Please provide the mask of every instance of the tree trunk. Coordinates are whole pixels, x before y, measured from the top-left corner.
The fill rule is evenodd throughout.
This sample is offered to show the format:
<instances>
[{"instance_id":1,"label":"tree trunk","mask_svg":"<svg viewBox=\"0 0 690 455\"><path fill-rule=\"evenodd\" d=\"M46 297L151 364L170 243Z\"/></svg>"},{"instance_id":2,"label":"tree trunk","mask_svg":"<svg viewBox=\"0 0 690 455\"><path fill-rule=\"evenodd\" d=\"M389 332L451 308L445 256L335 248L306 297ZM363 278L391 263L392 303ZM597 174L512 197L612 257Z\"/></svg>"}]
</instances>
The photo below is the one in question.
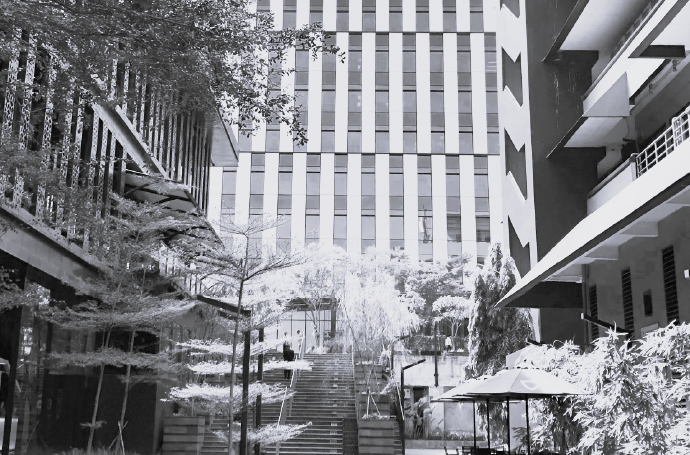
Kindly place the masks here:
<instances>
[{"instance_id":1,"label":"tree trunk","mask_svg":"<svg viewBox=\"0 0 690 455\"><path fill-rule=\"evenodd\" d=\"M89 436L87 446L87 453L91 455L93 448L93 441L97 416L99 405L100 397L104 375L105 364L102 363L98 382L95 400L92 416L91 425L89 431ZM106 336L106 338L103 344L103 348L108 348L110 336L112 331L108 330Z\"/></svg>"},{"instance_id":2,"label":"tree trunk","mask_svg":"<svg viewBox=\"0 0 690 455\"><path fill-rule=\"evenodd\" d=\"M125 422L124 422L127 405L128 398L128 394L130 389L131 371L131 365L127 365L126 369L125 384L125 388L122 409L121 408L120 426L124 429ZM129 354L133 353L134 340L136 335L136 331L132 331L130 339L129 350Z\"/></svg>"},{"instance_id":3,"label":"tree trunk","mask_svg":"<svg viewBox=\"0 0 690 455\"><path fill-rule=\"evenodd\" d=\"M229 413L228 450L228 455L233 455L233 424L234 412L233 405L234 389L236 381L235 374L235 367L236 355L239 332L240 316L244 284L245 270L242 270L242 277L240 284L238 295L238 301L235 325L235 330L233 336L233 343L231 363L231 380L229 406L228 413ZM245 262L248 257L248 238L247 240L247 250L245 256ZM243 374L247 374L249 372L243 372Z\"/></svg>"}]
</instances>

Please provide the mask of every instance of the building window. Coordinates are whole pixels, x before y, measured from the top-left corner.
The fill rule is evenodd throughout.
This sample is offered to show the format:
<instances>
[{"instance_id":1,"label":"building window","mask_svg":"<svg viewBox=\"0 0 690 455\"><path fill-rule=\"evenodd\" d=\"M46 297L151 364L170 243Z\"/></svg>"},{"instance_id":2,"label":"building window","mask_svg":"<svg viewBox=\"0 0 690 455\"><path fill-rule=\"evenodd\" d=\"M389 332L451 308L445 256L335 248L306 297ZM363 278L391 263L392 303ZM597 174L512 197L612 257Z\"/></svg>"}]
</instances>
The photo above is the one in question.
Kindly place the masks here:
<instances>
[{"instance_id":1,"label":"building window","mask_svg":"<svg viewBox=\"0 0 690 455\"><path fill-rule=\"evenodd\" d=\"M644 314L646 317L654 315L653 314L653 305L652 294L651 290L646 290L643 294L643 300Z\"/></svg>"},{"instance_id":2,"label":"building window","mask_svg":"<svg viewBox=\"0 0 690 455\"><path fill-rule=\"evenodd\" d=\"M492 127L499 127L498 118L498 103L497 92L487 92L486 95L487 121L487 126Z\"/></svg>"},{"instance_id":3,"label":"building window","mask_svg":"<svg viewBox=\"0 0 690 455\"><path fill-rule=\"evenodd\" d=\"M491 242L490 231L490 221L489 217L476 217L476 229L477 237L476 241L479 242L487 243L487 244Z\"/></svg>"},{"instance_id":4,"label":"building window","mask_svg":"<svg viewBox=\"0 0 690 455\"><path fill-rule=\"evenodd\" d=\"M459 132L459 154L473 154L473 140L471 132Z\"/></svg>"},{"instance_id":5,"label":"building window","mask_svg":"<svg viewBox=\"0 0 690 455\"><path fill-rule=\"evenodd\" d=\"M402 9L402 0L389 0L389 30L392 32L403 32Z\"/></svg>"},{"instance_id":6,"label":"building window","mask_svg":"<svg viewBox=\"0 0 690 455\"><path fill-rule=\"evenodd\" d=\"M361 225L362 235L361 242L362 253L366 252L367 249L371 247L375 247L376 231L376 227L375 216L361 216Z\"/></svg>"},{"instance_id":7,"label":"building window","mask_svg":"<svg viewBox=\"0 0 690 455\"><path fill-rule=\"evenodd\" d=\"M662 250L662 266L664 290L666 305L667 322L678 321L679 313L678 302L674 250L672 245Z\"/></svg>"},{"instance_id":8,"label":"building window","mask_svg":"<svg viewBox=\"0 0 690 455\"><path fill-rule=\"evenodd\" d=\"M376 17L375 12L363 12L362 17L362 30L365 32L376 32Z\"/></svg>"},{"instance_id":9,"label":"building window","mask_svg":"<svg viewBox=\"0 0 690 455\"><path fill-rule=\"evenodd\" d=\"M497 88L497 65L496 58L497 60L496 47L496 35L491 33L484 34L485 42L485 62L486 84L487 91L495 91Z\"/></svg>"},{"instance_id":10,"label":"building window","mask_svg":"<svg viewBox=\"0 0 690 455\"><path fill-rule=\"evenodd\" d=\"M429 32L429 0L416 0L416 32Z\"/></svg>"},{"instance_id":11,"label":"building window","mask_svg":"<svg viewBox=\"0 0 690 455\"><path fill-rule=\"evenodd\" d=\"M250 215L262 215L263 213L264 174L264 172L250 172L250 203L249 207Z\"/></svg>"},{"instance_id":12,"label":"building window","mask_svg":"<svg viewBox=\"0 0 690 455\"><path fill-rule=\"evenodd\" d=\"M346 215L347 211L347 161L348 155L336 155L335 158L334 193L334 211L335 215ZM345 239L345 236L340 239Z\"/></svg>"},{"instance_id":13,"label":"building window","mask_svg":"<svg viewBox=\"0 0 690 455\"><path fill-rule=\"evenodd\" d=\"M325 153L335 153L335 131L322 131L321 150Z\"/></svg>"},{"instance_id":14,"label":"building window","mask_svg":"<svg viewBox=\"0 0 690 455\"><path fill-rule=\"evenodd\" d=\"M475 211L478 213L489 213L489 196L488 175L484 174L475 174Z\"/></svg>"},{"instance_id":15,"label":"building window","mask_svg":"<svg viewBox=\"0 0 690 455\"><path fill-rule=\"evenodd\" d=\"M633 302L631 280L631 272L628 267L621 272L622 296L624 315L624 323L626 329L634 331L634 323Z\"/></svg>"},{"instance_id":16,"label":"building window","mask_svg":"<svg viewBox=\"0 0 690 455\"><path fill-rule=\"evenodd\" d=\"M436 154L441 154L445 153L445 134L441 132L433 132L429 135L431 135L431 153Z\"/></svg>"},{"instance_id":17,"label":"building window","mask_svg":"<svg viewBox=\"0 0 690 455\"><path fill-rule=\"evenodd\" d=\"M222 186L221 211L221 220L225 217L231 221L235 213L235 200L236 188L237 172L233 170L234 171L226 171L223 173Z\"/></svg>"},{"instance_id":18,"label":"building window","mask_svg":"<svg viewBox=\"0 0 690 455\"><path fill-rule=\"evenodd\" d=\"M320 226L319 215L305 215L305 222L306 244L317 243L320 236L319 233Z\"/></svg>"},{"instance_id":19,"label":"building window","mask_svg":"<svg viewBox=\"0 0 690 455\"><path fill-rule=\"evenodd\" d=\"M417 154L416 141L416 132L403 132L403 153L408 154Z\"/></svg>"},{"instance_id":20,"label":"building window","mask_svg":"<svg viewBox=\"0 0 690 455\"><path fill-rule=\"evenodd\" d=\"M362 153L362 148L361 131L348 131L347 147L348 153Z\"/></svg>"},{"instance_id":21,"label":"building window","mask_svg":"<svg viewBox=\"0 0 690 455\"><path fill-rule=\"evenodd\" d=\"M597 289L596 285L589 286L588 298L589 296L589 312L591 317L598 320L598 308ZM599 331L598 326L594 324L590 324L591 331L591 335L592 339L599 337Z\"/></svg>"},{"instance_id":22,"label":"building window","mask_svg":"<svg viewBox=\"0 0 690 455\"><path fill-rule=\"evenodd\" d=\"M392 249L399 248L404 249L404 220L402 216L390 216L390 248Z\"/></svg>"},{"instance_id":23,"label":"building window","mask_svg":"<svg viewBox=\"0 0 690 455\"><path fill-rule=\"evenodd\" d=\"M458 91L458 102L459 124L460 127L472 127L472 93L468 91Z\"/></svg>"},{"instance_id":24,"label":"building window","mask_svg":"<svg viewBox=\"0 0 690 455\"><path fill-rule=\"evenodd\" d=\"M334 215L334 230L333 235L334 241L334 245L342 248L346 250L347 248L347 217L344 215Z\"/></svg>"},{"instance_id":25,"label":"building window","mask_svg":"<svg viewBox=\"0 0 690 455\"><path fill-rule=\"evenodd\" d=\"M453 33L457 31L456 6L455 0L445 0L443 3L443 31Z\"/></svg>"},{"instance_id":26,"label":"building window","mask_svg":"<svg viewBox=\"0 0 690 455\"><path fill-rule=\"evenodd\" d=\"M362 214L369 214L373 215L375 213L376 187L376 175L373 173L363 173L361 176L361 206Z\"/></svg>"},{"instance_id":27,"label":"building window","mask_svg":"<svg viewBox=\"0 0 690 455\"><path fill-rule=\"evenodd\" d=\"M445 126L444 103L444 91L431 91L430 94L431 126L432 131L443 131Z\"/></svg>"},{"instance_id":28,"label":"building window","mask_svg":"<svg viewBox=\"0 0 690 455\"><path fill-rule=\"evenodd\" d=\"M388 153L390 149L389 148L389 132L376 132L376 139L375 149L376 153Z\"/></svg>"},{"instance_id":29,"label":"building window","mask_svg":"<svg viewBox=\"0 0 690 455\"><path fill-rule=\"evenodd\" d=\"M490 155L500 155L500 138L498 132L488 132L487 135L487 153Z\"/></svg>"},{"instance_id":30,"label":"building window","mask_svg":"<svg viewBox=\"0 0 690 455\"><path fill-rule=\"evenodd\" d=\"M402 173L391 173L389 176L390 205L389 209L392 215L403 215L403 206L404 202L403 198L404 194L404 178Z\"/></svg>"},{"instance_id":31,"label":"building window","mask_svg":"<svg viewBox=\"0 0 690 455\"><path fill-rule=\"evenodd\" d=\"M470 0L470 31L474 33L480 33L484 31L483 22L483 0Z\"/></svg>"}]
</instances>

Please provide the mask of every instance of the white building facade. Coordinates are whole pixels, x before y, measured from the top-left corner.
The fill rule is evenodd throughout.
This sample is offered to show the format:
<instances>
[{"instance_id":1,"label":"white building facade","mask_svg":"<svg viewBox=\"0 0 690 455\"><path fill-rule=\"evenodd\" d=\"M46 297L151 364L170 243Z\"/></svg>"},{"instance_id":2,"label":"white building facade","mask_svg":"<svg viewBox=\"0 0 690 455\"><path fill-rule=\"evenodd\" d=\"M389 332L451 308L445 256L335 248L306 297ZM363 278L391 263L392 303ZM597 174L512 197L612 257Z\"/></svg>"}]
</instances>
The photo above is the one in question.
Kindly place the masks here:
<instances>
[{"instance_id":1,"label":"white building facade","mask_svg":"<svg viewBox=\"0 0 690 455\"><path fill-rule=\"evenodd\" d=\"M307 51L293 50L285 63L297 71L281 82L284 91L296 95L308 133L308 145L296 146L284 125L264 123L251 138L238 133L239 164L213 171L209 207L221 214L220 223L231 217L242 224L252 217L289 216L290 222L263 234L262 243L292 249L314 241L341 246L350 252L362 252L369 247L403 249L412 259L440 260L466 253L483 262L490 242L500 242L503 237L498 122L495 23L499 0L260 0L253 7L274 14L276 29L321 21L335 43L346 53L345 63L328 54L312 61Z\"/></svg>"}]
</instances>

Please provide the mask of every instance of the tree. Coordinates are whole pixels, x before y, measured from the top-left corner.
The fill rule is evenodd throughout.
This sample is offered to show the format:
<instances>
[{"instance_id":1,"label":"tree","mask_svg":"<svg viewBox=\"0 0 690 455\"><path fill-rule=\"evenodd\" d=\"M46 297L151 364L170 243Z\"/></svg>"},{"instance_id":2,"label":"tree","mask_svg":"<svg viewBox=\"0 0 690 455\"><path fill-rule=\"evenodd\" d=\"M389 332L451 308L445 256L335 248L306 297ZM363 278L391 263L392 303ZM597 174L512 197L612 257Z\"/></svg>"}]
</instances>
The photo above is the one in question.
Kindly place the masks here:
<instances>
[{"instance_id":1,"label":"tree","mask_svg":"<svg viewBox=\"0 0 690 455\"><path fill-rule=\"evenodd\" d=\"M507 355L525 347L527 339L533 337L531 316L527 310L516 308L497 308L496 304L516 283L514 261L509 257L504 258L499 244L493 244L487 262L482 269L477 270L471 297L472 307L469 325L468 346L469 355L465 371L467 378L477 378L483 375L493 375L505 367ZM506 413L502 403L498 406L490 407L491 434L494 438L501 434L504 441L508 434L504 425ZM488 424L484 420L487 404L480 404L477 408L483 427Z\"/></svg>"},{"instance_id":2,"label":"tree","mask_svg":"<svg viewBox=\"0 0 690 455\"><path fill-rule=\"evenodd\" d=\"M182 387L175 387L170 391L168 401L173 401L193 409L200 409L205 411L230 417L230 412L245 411L260 397L263 404L281 401L292 396L293 392L288 392L281 384L269 385L260 382L250 383L247 391L248 399L245 401L241 386L222 387L192 382ZM178 343L178 346L209 355L223 358L223 361L204 361L188 365L190 370L199 375L219 375L245 373L240 365L236 367L228 360L233 350L233 346L220 340L205 342L198 340L190 340L184 343ZM268 444L289 439L299 434L310 425L284 425L275 424L264 427L251 429L248 433L248 441L253 443ZM290 362L280 361L267 362L263 366L265 372L274 369L311 370L311 364L304 360ZM227 432L216 433L219 437L227 442L231 440L235 443L240 442L240 436L230 429L235 425L232 418ZM270 345L266 343L252 345L251 350L252 355L266 351L283 340L279 340ZM242 330L249 330L251 322L245 318L242 322ZM240 350L245 349L242 342L235 347Z\"/></svg>"},{"instance_id":3,"label":"tree","mask_svg":"<svg viewBox=\"0 0 690 455\"><path fill-rule=\"evenodd\" d=\"M438 261L433 263L421 262L414 267L406 271L407 275L405 279L405 289L415 293L425 301L424 311L421 316L428 322L432 321L433 304L440 298L446 296L468 298L470 293L464 284L464 278L466 274L466 267L469 260L469 256L453 257L446 261Z\"/></svg>"},{"instance_id":4,"label":"tree","mask_svg":"<svg viewBox=\"0 0 690 455\"><path fill-rule=\"evenodd\" d=\"M468 360L466 371L468 377L475 378L488 374L493 375L506 366L506 356L526 346L528 338L533 337L531 316L527 310L515 308L497 308L496 304L516 283L514 261L509 257L504 258L499 244L493 244L487 263L475 276L471 299L473 303L469 326Z\"/></svg>"},{"instance_id":5,"label":"tree","mask_svg":"<svg viewBox=\"0 0 690 455\"><path fill-rule=\"evenodd\" d=\"M451 331L450 335L453 339L457 337L458 332L464 321L470 317L471 313L471 300L462 297L450 296L442 296L434 302L432 306L433 322L437 324L442 323L448 324Z\"/></svg>"},{"instance_id":6,"label":"tree","mask_svg":"<svg viewBox=\"0 0 690 455\"><path fill-rule=\"evenodd\" d=\"M396 257L392 258L390 252L370 249L364 255L350 256L347 264L342 301L340 307L344 318L344 322L351 336L353 349L364 374L367 391L367 409L371 396L372 388L378 380L375 367L376 361L391 350L393 344L403 336L409 334L419 326L419 320L414 307L408 307L407 302L399 297L399 292L395 286L399 270L407 265Z\"/></svg>"},{"instance_id":7,"label":"tree","mask_svg":"<svg viewBox=\"0 0 690 455\"><path fill-rule=\"evenodd\" d=\"M690 327L686 324L676 325L672 324L647 335L644 339L633 342L622 339L622 335L613 331L595 341L590 352L581 352L569 344L559 348L548 346L531 347L524 355L525 360L535 366L549 371L588 391L589 395L546 400L532 400L530 407L530 419L541 423L533 431L533 446L538 450L557 450L561 453L624 454L689 454L688 411L678 406L679 401L690 394L688 363L690 359Z\"/></svg>"},{"instance_id":8,"label":"tree","mask_svg":"<svg viewBox=\"0 0 690 455\"><path fill-rule=\"evenodd\" d=\"M0 41L0 58L8 62L17 49L29 52L40 71L46 74L57 71L49 84L47 75L37 83L26 84L22 81L10 81L16 89L43 96L50 92L55 94L55 112L62 111L73 98L74 87L78 87L79 102L113 104L136 96L135 80L143 80L149 88L147 98L153 95L179 109L213 112L220 108L228 121L241 123L249 131L260 120L276 119L288 125L298 142L304 143L307 134L299 121L299 106L293 106L294 98L280 91L280 77L294 72L294 68L283 68L288 50L295 48L310 50L314 56L321 52L339 53L339 48L327 44L320 23L276 31L271 13L252 13L250 7L252 0L206 0L199 2L183 0L130 0L119 2L100 0L72 3L59 0L37 1L1 0L0 31L6 39ZM130 82L129 87L121 83L127 78ZM6 78L0 88L7 88ZM118 91L113 92L118 78Z\"/></svg>"},{"instance_id":9,"label":"tree","mask_svg":"<svg viewBox=\"0 0 690 455\"><path fill-rule=\"evenodd\" d=\"M160 327L185 313L198 304L176 286L176 280L184 280L183 269L179 269L174 277L160 275L159 262L164 256L167 260L174 260L173 250L165 246L181 243L174 238L196 235L199 222L193 215L185 214L157 205L127 200L111 195L115 210L107 210L105 216L93 218L93 209L86 203L86 210L70 209L70 218L90 234L91 241L97 244L107 262L107 269L100 275L84 280L80 289L84 302L70 306L61 305L45 308L38 315L69 330L98 332L103 334L101 347L89 353L55 353L52 357L59 366L96 366L100 369L91 421L82 425L90 429L86 452L92 452L95 431L104 424L97 419L106 364L126 368L124 379L125 387L119 427L123 429L129 391L132 385L132 367L153 369L170 374L178 373L181 368L173 363L168 354L153 354L135 351L135 340L137 333L148 332L158 336ZM112 345L111 336L117 332L124 332L129 335L124 350Z\"/></svg>"},{"instance_id":10,"label":"tree","mask_svg":"<svg viewBox=\"0 0 690 455\"><path fill-rule=\"evenodd\" d=\"M235 394L237 353L242 314L243 309L259 309L259 305L268 301L275 300L275 282L270 281L272 274L303 263L306 258L301 254L295 254L275 249L271 246L262 247L261 234L287 221L283 218L275 219L251 218L247 224L234 223L228 220L223 224L221 235L224 240L224 247L216 244L195 242L185 245L183 250L187 256L184 263L193 264L198 280L205 286L205 294L229 298L236 307L235 320L231 342L230 365L230 375L231 381L227 406L227 414L232 423L236 409L234 395ZM228 454L232 455L233 447L233 426L230 425L228 437ZM249 391L244 390L241 404L242 410L249 407Z\"/></svg>"},{"instance_id":11,"label":"tree","mask_svg":"<svg viewBox=\"0 0 690 455\"><path fill-rule=\"evenodd\" d=\"M306 313L311 320L317 340L319 352L323 350L324 334L319 331L319 324L321 312L332 308L341 297L342 293L342 283L335 274L344 268L344 251L336 247L330 247L319 244L313 244L306 247L305 254L311 259L300 266L292 268L281 278L290 288L290 294L293 300L304 304L306 308Z\"/></svg>"}]
</instances>

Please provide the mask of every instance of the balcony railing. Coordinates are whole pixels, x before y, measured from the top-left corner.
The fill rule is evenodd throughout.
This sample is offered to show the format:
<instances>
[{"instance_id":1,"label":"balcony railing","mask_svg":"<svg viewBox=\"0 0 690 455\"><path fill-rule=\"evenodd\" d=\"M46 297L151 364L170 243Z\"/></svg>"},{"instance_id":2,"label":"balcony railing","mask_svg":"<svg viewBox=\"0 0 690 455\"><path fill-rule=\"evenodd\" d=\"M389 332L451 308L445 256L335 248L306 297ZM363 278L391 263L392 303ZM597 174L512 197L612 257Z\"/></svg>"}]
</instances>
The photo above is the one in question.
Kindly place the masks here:
<instances>
[{"instance_id":1,"label":"balcony railing","mask_svg":"<svg viewBox=\"0 0 690 455\"><path fill-rule=\"evenodd\" d=\"M690 116L690 106L679 115L673 119L671 127L666 130L655 140L640 153L638 154L636 162L638 176L642 175L676 149L679 145L690 137L690 126L689 122Z\"/></svg>"}]
</instances>

